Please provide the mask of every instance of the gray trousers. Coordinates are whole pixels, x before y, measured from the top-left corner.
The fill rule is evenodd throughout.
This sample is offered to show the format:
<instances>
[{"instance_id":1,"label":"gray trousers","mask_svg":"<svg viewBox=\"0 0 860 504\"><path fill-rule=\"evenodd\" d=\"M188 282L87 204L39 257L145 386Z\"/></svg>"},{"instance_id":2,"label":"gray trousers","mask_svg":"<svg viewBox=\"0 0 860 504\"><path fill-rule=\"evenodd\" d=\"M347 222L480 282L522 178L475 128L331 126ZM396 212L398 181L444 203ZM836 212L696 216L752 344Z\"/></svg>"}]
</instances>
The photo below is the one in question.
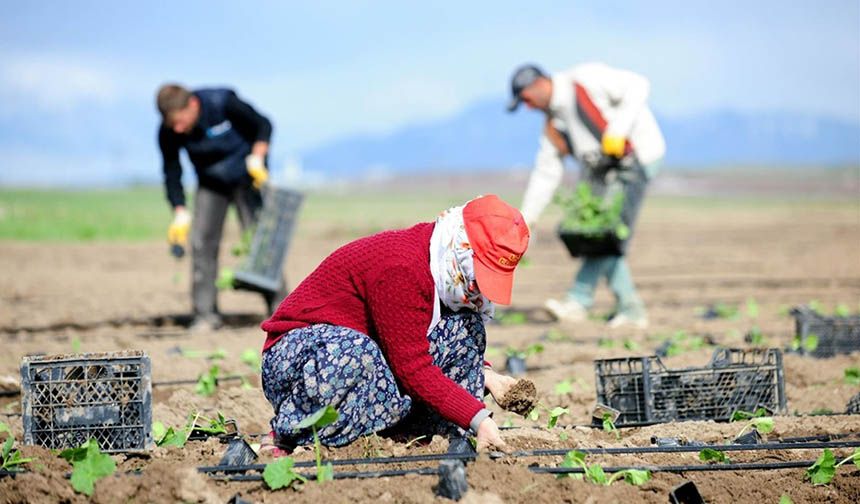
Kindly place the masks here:
<instances>
[{"instance_id":1,"label":"gray trousers","mask_svg":"<svg viewBox=\"0 0 860 504\"><path fill-rule=\"evenodd\" d=\"M226 194L204 187L198 187L195 198L191 235L192 263L192 298L193 312L196 317L218 314L216 279L218 272L218 257L226 214L231 203L235 205L243 232L256 223L262 204L262 198L260 192L252 187L243 185ZM281 289L276 293L263 293L269 315L286 295L285 283L282 278Z\"/></svg>"}]
</instances>

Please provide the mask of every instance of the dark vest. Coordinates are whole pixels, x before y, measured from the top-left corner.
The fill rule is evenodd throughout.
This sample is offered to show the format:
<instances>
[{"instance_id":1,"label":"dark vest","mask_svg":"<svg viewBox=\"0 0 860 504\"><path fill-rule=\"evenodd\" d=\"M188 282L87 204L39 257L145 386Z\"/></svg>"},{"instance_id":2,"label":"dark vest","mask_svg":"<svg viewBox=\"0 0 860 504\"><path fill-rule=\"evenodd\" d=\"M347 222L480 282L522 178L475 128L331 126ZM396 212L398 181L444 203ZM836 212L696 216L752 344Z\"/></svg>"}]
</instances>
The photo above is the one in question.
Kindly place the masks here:
<instances>
[{"instance_id":1,"label":"dark vest","mask_svg":"<svg viewBox=\"0 0 860 504\"><path fill-rule=\"evenodd\" d=\"M197 124L191 132L183 138L184 146L197 173L200 185L208 187L226 190L249 180L244 159L251 151L251 141L241 135L225 115L225 102L234 91L227 89L201 89L193 92L200 101L200 116Z\"/></svg>"}]
</instances>

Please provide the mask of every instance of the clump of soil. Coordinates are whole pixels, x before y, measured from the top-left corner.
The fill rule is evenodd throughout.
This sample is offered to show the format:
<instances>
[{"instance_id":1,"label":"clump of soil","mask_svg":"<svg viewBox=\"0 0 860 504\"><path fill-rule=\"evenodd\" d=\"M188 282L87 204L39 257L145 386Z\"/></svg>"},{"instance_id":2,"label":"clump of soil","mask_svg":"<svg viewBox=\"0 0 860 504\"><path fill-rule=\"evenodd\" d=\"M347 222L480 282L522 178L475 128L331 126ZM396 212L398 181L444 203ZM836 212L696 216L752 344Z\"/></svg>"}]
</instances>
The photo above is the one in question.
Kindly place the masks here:
<instances>
[{"instance_id":1,"label":"clump of soil","mask_svg":"<svg viewBox=\"0 0 860 504\"><path fill-rule=\"evenodd\" d=\"M520 415L525 416L537 405L537 393L536 388L533 382L527 379L519 379L517 383L506 392L500 401L499 406L506 410Z\"/></svg>"}]
</instances>

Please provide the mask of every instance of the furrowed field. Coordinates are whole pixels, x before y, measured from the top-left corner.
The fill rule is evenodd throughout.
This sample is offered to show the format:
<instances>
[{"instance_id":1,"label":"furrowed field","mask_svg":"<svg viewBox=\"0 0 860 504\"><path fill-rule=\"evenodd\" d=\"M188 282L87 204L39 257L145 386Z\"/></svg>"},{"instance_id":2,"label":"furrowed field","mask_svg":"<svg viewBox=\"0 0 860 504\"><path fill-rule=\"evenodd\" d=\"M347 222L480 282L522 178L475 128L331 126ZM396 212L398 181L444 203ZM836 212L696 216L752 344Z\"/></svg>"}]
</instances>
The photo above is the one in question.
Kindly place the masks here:
<instances>
[{"instance_id":1,"label":"furrowed field","mask_svg":"<svg viewBox=\"0 0 860 504\"><path fill-rule=\"evenodd\" d=\"M506 354L537 344L543 349L529 356L527 377L536 383L540 403L537 421L516 416L487 401L513 450L651 446L651 437L679 437L718 445L732 440L745 424L704 421L668 423L618 429L618 434L589 426L596 399L594 359L651 355L668 341L673 350L663 361L670 368L706 365L716 347L789 349L796 332L789 308L813 302L824 313L860 311L860 200L850 194L821 197L730 195L713 189L708 196L669 196L667 191L647 199L630 256L633 273L650 313L651 327L645 332L609 332L599 318L575 326L553 323L540 307L546 298L562 296L577 268L553 233L559 211L549 211L535 231L526 262L517 272L512 307L499 309L498 321L488 326L488 361L504 370ZM261 392L255 357L263 342L264 305L257 295L223 290L218 301L228 326L212 334L190 334L185 327L189 310L190 261L171 258L163 235L170 216L159 188L76 192L0 191L0 375L20 380L19 368L23 355L139 349L152 358L153 420L180 427L191 412L233 418L251 443L267 432L271 408ZM23 447L23 455L37 458L27 473L0 479L0 502L226 501L236 493L253 502L433 502L438 477L417 475L304 484L297 490L270 491L259 481L225 482L197 472L195 466L217 465L226 446L212 438L178 447L161 447L144 456L115 456L118 472L97 484L91 499L74 491L65 475L72 467L43 448ZM778 502L783 494L797 502L860 502L860 468L849 463L839 468L830 485L815 486L804 478L805 468L760 471L656 472L640 487L617 482L609 486L529 471L529 464L558 467L564 456L545 455L492 460L484 457L466 467L470 489L463 502L666 502L669 490L687 479L695 482L707 502ZM365 234L434 219L438 211L478 194L475 184L420 189L420 183L309 193L303 207L285 266L289 284L295 285L335 248ZM840 414L860 388L852 373L860 366L858 353L818 359L789 352L783 355L788 413L775 416L767 441L822 435L860 436L860 416ZM372 436L341 449L323 449L324 459L445 453L448 441L441 438L408 443ZM702 465L697 451L678 453L590 454L586 462L603 466ZM817 460L821 449L726 453L733 463ZM0 421L9 425L19 442L23 436L20 396L0 395ZM234 217L229 220L221 251L222 267L239 263L229 250L240 238ZM215 366L221 379L211 395L199 394L194 381ZM507 182L483 189L519 203L520 190ZM609 313L613 301L603 286L597 296L597 313ZM295 459L313 461L313 451L299 449ZM837 462L852 453L853 448L835 448ZM549 428L549 411L566 408ZM718 306L719 316L705 319L703 312ZM168 380L190 380L186 385L159 385ZM396 463L380 469L414 467ZM436 467L439 462L424 462L417 467Z\"/></svg>"}]
</instances>

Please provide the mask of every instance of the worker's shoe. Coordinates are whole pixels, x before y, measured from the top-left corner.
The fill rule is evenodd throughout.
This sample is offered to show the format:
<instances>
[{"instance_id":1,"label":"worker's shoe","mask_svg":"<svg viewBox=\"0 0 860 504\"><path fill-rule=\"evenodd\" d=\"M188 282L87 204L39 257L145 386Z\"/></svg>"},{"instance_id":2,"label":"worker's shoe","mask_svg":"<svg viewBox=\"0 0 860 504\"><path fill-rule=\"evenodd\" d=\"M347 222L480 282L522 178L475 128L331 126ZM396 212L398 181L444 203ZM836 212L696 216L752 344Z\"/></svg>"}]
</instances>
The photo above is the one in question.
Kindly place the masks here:
<instances>
[{"instance_id":1,"label":"worker's shoe","mask_svg":"<svg viewBox=\"0 0 860 504\"><path fill-rule=\"evenodd\" d=\"M568 299L563 301L554 299L548 299L544 305L545 309L558 321L571 322L581 322L587 320L588 316L587 309L577 301L572 299Z\"/></svg>"},{"instance_id":2,"label":"worker's shoe","mask_svg":"<svg viewBox=\"0 0 860 504\"><path fill-rule=\"evenodd\" d=\"M649 322L647 316L644 312L634 313L619 312L608 321L607 326L611 329L627 329L627 328L640 330L644 330L648 328Z\"/></svg>"},{"instance_id":3,"label":"worker's shoe","mask_svg":"<svg viewBox=\"0 0 860 504\"><path fill-rule=\"evenodd\" d=\"M213 332L219 329L223 326L223 321L220 315L216 313L210 314L199 314L195 316L189 327L189 331L193 333L200 333Z\"/></svg>"}]
</instances>

